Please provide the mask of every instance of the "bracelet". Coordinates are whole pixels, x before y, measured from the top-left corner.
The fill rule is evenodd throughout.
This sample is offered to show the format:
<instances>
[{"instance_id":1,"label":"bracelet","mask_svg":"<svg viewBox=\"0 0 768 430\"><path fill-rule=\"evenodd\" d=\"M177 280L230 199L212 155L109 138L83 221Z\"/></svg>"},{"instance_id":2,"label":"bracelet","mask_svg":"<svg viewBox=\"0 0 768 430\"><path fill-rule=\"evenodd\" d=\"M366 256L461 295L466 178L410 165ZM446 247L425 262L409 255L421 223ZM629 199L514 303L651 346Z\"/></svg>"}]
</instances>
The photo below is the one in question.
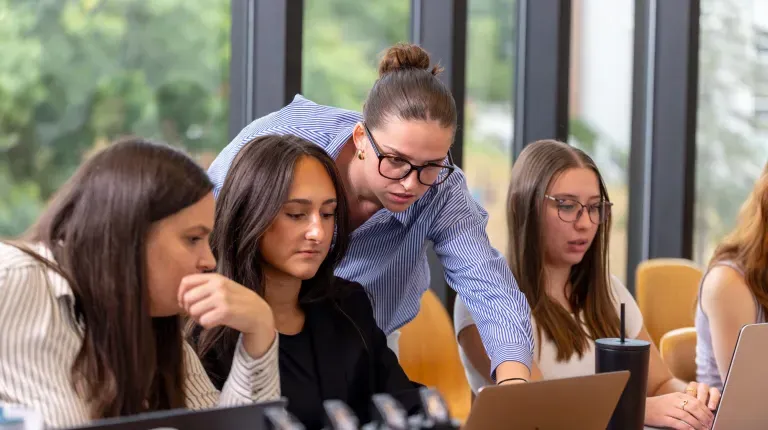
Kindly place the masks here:
<instances>
[{"instance_id":1,"label":"bracelet","mask_svg":"<svg viewBox=\"0 0 768 430\"><path fill-rule=\"evenodd\" d=\"M505 382L519 380L527 383L529 381L523 378L508 378L497 382L496 385L500 385Z\"/></svg>"}]
</instances>

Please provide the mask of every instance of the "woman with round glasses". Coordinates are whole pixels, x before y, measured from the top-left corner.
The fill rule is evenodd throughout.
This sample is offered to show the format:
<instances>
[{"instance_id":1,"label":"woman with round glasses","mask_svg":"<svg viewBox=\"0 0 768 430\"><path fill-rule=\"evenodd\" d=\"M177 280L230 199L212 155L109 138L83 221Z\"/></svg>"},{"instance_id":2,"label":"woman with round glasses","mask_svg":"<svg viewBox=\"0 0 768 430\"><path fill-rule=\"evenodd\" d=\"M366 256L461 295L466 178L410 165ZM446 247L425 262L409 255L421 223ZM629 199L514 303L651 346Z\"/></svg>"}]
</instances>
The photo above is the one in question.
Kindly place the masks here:
<instances>
[{"instance_id":1,"label":"woman with round glasses","mask_svg":"<svg viewBox=\"0 0 768 430\"><path fill-rule=\"evenodd\" d=\"M379 74L360 113L317 104L300 96L284 108L252 122L220 154L208 170L218 194L234 158L244 145L265 134L294 134L318 144L334 159L343 179L350 206L348 214L354 229L347 254L335 271L337 276L364 285L371 297L378 326L389 336L389 345L397 353L398 329L418 315L422 293L429 287L430 274L426 251L430 241L444 268L446 280L464 300L474 317L491 360L488 377L517 383L529 379L533 344L530 322L530 310L502 255L490 245L486 232L487 213L469 194L464 175L453 163L450 151L457 125L457 114L455 102L448 88L438 79L439 67L430 67L429 55L417 45L398 44L388 49L380 63Z\"/></svg>"},{"instance_id":2,"label":"woman with round glasses","mask_svg":"<svg viewBox=\"0 0 768 430\"><path fill-rule=\"evenodd\" d=\"M633 297L617 278L610 275L607 260L612 205L602 178L592 159L582 151L557 141L545 140L527 146L513 166L508 197L509 264L532 308L532 319L535 335L533 379L552 379L589 375L595 372L594 339L619 336L619 310L621 302L626 304L626 331L629 337L651 341L643 322L643 318ZM704 384L688 383L675 379L663 362L657 349L652 344L649 368L645 423L652 426L682 429L710 429L720 393ZM462 301L457 299L454 318L462 361L474 393L489 382L485 376L489 363L473 321Z\"/></svg>"}]
</instances>

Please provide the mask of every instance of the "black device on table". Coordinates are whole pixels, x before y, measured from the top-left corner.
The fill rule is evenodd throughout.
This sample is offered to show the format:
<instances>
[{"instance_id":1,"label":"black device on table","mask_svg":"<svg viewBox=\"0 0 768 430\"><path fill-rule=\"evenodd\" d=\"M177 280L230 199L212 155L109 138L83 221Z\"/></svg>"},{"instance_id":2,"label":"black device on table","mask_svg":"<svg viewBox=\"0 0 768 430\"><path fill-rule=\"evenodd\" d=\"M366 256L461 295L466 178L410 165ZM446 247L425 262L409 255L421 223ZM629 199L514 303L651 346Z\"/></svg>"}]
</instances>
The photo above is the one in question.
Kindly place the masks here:
<instances>
[{"instance_id":1,"label":"black device on table","mask_svg":"<svg viewBox=\"0 0 768 430\"><path fill-rule=\"evenodd\" d=\"M371 400L372 420L361 427L357 425L357 419L352 411L341 401L326 401L324 404L328 418L326 429L331 430L416 430L421 429L450 430L459 429L459 423L452 419L444 400L435 389L424 387L419 390L423 412L417 415L409 416L399 401L389 394L383 393L374 395Z\"/></svg>"},{"instance_id":2,"label":"black device on table","mask_svg":"<svg viewBox=\"0 0 768 430\"><path fill-rule=\"evenodd\" d=\"M226 430L237 429L268 430L265 413L265 408L275 408L284 409L286 404L284 400L233 407L204 409L200 410L178 409L152 412L125 417L111 418L94 421L86 425L72 428L72 430L150 430L158 429L195 430Z\"/></svg>"},{"instance_id":3,"label":"black device on table","mask_svg":"<svg viewBox=\"0 0 768 430\"><path fill-rule=\"evenodd\" d=\"M180 409L153 412L124 417L112 418L94 421L86 425L71 428L71 430L197 430L239 429L260 430L304 430L304 426L286 410L287 400L282 399L277 401L260 403L241 406L198 410ZM381 430L448 429L459 429L458 423L452 419L444 400L436 390L424 387L420 391L423 409L423 413L409 417L400 403L389 394L376 394L371 400L373 412L373 421L361 427L356 416L346 404L339 400L326 400L323 405L326 412L326 429L331 430L344 430L371 429Z\"/></svg>"}]
</instances>

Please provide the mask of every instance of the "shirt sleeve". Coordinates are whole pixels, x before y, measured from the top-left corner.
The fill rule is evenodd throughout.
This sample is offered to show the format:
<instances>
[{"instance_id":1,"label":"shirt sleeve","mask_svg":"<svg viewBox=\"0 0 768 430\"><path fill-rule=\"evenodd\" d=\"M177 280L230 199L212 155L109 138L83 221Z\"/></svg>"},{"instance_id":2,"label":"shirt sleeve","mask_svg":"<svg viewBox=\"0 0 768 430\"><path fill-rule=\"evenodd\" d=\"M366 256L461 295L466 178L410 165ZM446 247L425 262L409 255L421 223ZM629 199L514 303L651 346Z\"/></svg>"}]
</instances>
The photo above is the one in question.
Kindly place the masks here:
<instances>
[{"instance_id":1,"label":"shirt sleeve","mask_svg":"<svg viewBox=\"0 0 768 430\"><path fill-rule=\"evenodd\" d=\"M444 197L436 201L439 212L430 232L430 238L434 244L434 249L444 268L447 282L458 294L474 319L491 362L491 378L495 381L495 370L502 362L509 361L519 362L531 368L533 349L530 315L530 308L524 295L519 289L504 257L492 247L485 231L489 214L471 197L462 173L458 171L455 178L450 178L445 184Z\"/></svg>"},{"instance_id":2,"label":"shirt sleeve","mask_svg":"<svg viewBox=\"0 0 768 430\"><path fill-rule=\"evenodd\" d=\"M611 274L610 281L611 287L615 303L617 315L620 315L620 304L625 302L625 315L626 333L629 338L637 338L643 326L644 322L642 314L634 298L621 281L616 277Z\"/></svg>"},{"instance_id":3,"label":"shirt sleeve","mask_svg":"<svg viewBox=\"0 0 768 430\"><path fill-rule=\"evenodd\" d=\"M208 377L201 362L188 342L184 343L185 366L187 374L185 390L187 394L187 407L191 409L202 409L217 406L233 406L278 399L280 395L280 385L278 363L278 347L279 337L275 337L273 344L263 356L257 359L251 358L244 349L241 334L237 344L231 370L221 392L216 389Z\"/></svg>"},{"instance_id":4,"label":"shirt sleeve","mask_svg":"<svg viewBox=\"0 0 768 430\"><path fill-rule=\"evenodd\" d=\"M6 269L0 268L0 402L33 410L39 413L46 426L56 428L80 425L89 421L90 408L72 388L70 374L72 362L76 353L82 344L80 336L74 329L74 321L68 320L68 302L66 297L58 299L50 292L46 270L40 266L28 266ZM3 258L11 258L0 251L0 264Z\"/></svg>"}]
</instances>

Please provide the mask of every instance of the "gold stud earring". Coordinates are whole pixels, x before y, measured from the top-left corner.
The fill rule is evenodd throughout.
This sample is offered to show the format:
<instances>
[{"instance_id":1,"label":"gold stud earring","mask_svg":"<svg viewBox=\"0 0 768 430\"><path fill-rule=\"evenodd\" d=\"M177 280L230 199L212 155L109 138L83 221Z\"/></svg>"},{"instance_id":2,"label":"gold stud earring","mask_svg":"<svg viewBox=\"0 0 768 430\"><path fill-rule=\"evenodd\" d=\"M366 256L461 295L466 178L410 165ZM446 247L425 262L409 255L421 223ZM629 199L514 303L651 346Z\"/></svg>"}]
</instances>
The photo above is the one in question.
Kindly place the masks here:
<instances>
[{"instance_id":1,"label":"gold stud earring","mask_svg":"<svg viewBox=\"0 0 768 430\"><path fill-rule=\"evenodd\" d=\"M364 160L365 158L365 153L363 151L359 150L357 150L356 155L359 160Z\"/></svg>"}]
</instances>

